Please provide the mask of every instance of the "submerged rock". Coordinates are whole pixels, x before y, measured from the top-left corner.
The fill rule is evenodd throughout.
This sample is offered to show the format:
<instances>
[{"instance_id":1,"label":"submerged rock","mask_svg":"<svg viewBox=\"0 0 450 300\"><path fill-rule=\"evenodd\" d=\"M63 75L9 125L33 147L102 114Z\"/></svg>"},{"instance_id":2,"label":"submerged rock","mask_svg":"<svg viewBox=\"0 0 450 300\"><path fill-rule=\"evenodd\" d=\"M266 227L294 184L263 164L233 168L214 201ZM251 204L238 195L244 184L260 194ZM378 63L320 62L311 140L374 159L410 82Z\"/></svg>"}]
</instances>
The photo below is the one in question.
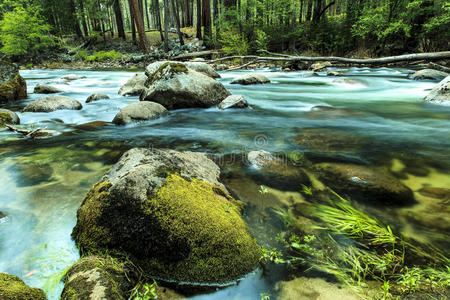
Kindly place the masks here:
<instances>
[{"instance_id":1,"label":"submerged rock","mask_svg":"<svg viewBox=\"0 0 450 300\"><path fill-rule=\"evenodd\" d=\"M11 63L1 60L0 61L0 103L5 102L23 99L27 97L27 86L25 80L20 76L18 67Z\"/></svg>"},{"instance_id":2,"label":"submerged rock","mask_svg":"<svg viewBox=\"0 0 450 300\"><path fill-rule=\"evenodd\" d=\"M445 200L450 200L450 189L446 188L428 187L422 187L418 192L422 195L428 197Z\"/></svg>"},{"instance_id":3,"label":"submerged rock","mask_svg":"<svg viewBox=\"0 0 450 300\"><path fill-rule=\"evenodd\" d=\"M315 106L311 108L310 112L308 115L313 118L319 117L320 119L321 117L328 118L336 118L352 116L358 116L363 115L363 113L359 111L351 110L347 109L337 108L331 106L319 105L320 106Z\"/></svg>"},{"instance_id":4,"label":"submerged rock","mask_svg":"<svg viewBox=\"0 0 450 300\"><path fill-rule=\"evenodd\" d=\"M64 76L60 79L66 81L72 81L82 79L88 78L85 76L81 76L74 74L69 74Z\"/></svg>"},{"instance_id":5,"label":"submerged rock","mask_svg":"<svg viewBox=\"0 0 450 300\"><path fill-rule=\"evenodd\" d=\"M263 84L270 83L270 80L265 76L261 74L257 73L249 73L251 74L247 74L239 78L233 80L231 83L232 84L250 85L257 84Z\"/></svg>"},{"instance_id":6,"label":"submerged rock","mask_svg":"<svg viewBox=\"0 0 450 300\"><path fill-rule=\"evenodd\" d=\"M357 86L357 85L361 86L365 86L367 85L363 82L359 80L350 78L339 78L332 81L332 82L337 84L346 85L352 85Z\"/></svg>"},{"instance_id":7,"label":"submerged rock","mask_svg":"<svg viewBox=\"0 0 450 300\"><path fill-rule=\"evenodd\" d=\"M250 235L241 215L242 203L230 197L219 180L220 168L204 154L169 150L132 149L124 154L120 160L104 177L102 181L93 186L77 212L77 223L72 234L82 253L108 251L125 254L148 276L152 276L169 281L205 284L226 283L235 280L252 271L258 263L260 255L259 247Z\"/></svg>"},{"instance_id":8,"label":"submerged rock","mask_svg":"<svg viewBox=\"0 0 450 300\"><path fill-rule=\"evenodd\" d=\"M135 76L133 77L124 84L119 90L118 94L125 96L138 96L142 93L145 88L145 83L148 77L144 74L135 74Z\"/></svg>"},{"instance_id":9,"label":"submerged rock","mask_svg":"<svg viewBox=\"0 0 450 300\"><path fill-rule=\"evenodd\" d=\"M307 174L298 166L294 165L292 161L286 157L278 157L269 152L259 150L261 151L253 151L248 154L248 161L255 169L252 175L257 183L269 186L278 189L296 191L298 191L303 184L309 186L311 182Z\"/></svg>"},{"instance_id":10,"label":"submerged rock","mask_svg":"<svg viewBox=\"0 0 450 300\"><path fill-rule=\"evenodd\" d=\"M442 80L449 75L448 73L432 69L425 69L416 72L408 76L409 79L418 80L427 80L425 79L434 80Z\"/></svg>"},{"instance_id":11,"label":"submerged rock","mask_svg":"<svg viewBox=\"0 0 450 300\"><path fill-rule=\"evenodd\" d=\"M20 124L20 120L18 116L15 112L5 109L0 109L0 128L4 127L6 123L7 124L12 124L10 125Z\"/></svg>"},{"instance_id":12,"label":"submerged rock","mask_svg":"<svg viewBox=\"0 0 450 300\"><path fill-rule=\"evenodd\" d=\"M313 170L317 173L319 179L336 191L340 193L344 193L375 204L384 203L382 204L398 205L415 203L412 191L384 168L350 164L332 163L321 163L313 165Z\"/></svg>"},{"instance_id":13,"label":"submerged rock","mask_svg":"<svg viewBox=\"0 0 450 300\"><path fill-rule=\"evenodd\" d=\"M187 68L184 64L178 63L164 63L153 75L149 77L146 83L147 88L143 92L140 97L140 101L150 101L158 103L169 109L192 108L207 108L218 104L228 96L230 95L229 91L219 82L205 75Z\"/></svg>"},{"instance_id":14,"label":"submerged rock","mask_svg":"<svg viewBox=\"0 0 450 300\"><path fill-rule=\"evenodd\" d=\"M36 100L32 102L25 107L23 111L26 112L50 112L58 110L82 110L82 104L75 99L63 96L48 96L43 98Z\"/></svg>"},{"instance_id":15,"label":"submerged rock","mask_svg":"<svg viewBox=\"0 0 450 300\"><path fill-rule=\"evenodd\" d=\"M97 130L104 127L109 125L109 123L108 122L100 121L94 121L92 122L85 123L75 126L76 130L77 129L88 131L92 131Z\"/></svg>"},{"instance_id":16,"label":"submerged rock","mask_svg":"<svg viewBox=\"0 0 450 300\"><path fill-rule=\"evenodd\" d=\"M129 276L126 271L127 267L123 264L111 258L108 259L95 256L89 256L81 259L69 269L64 279L65 285L61 295L61 300L84 299L105 299L123 300L128 299L129 293L134 286L128 281Z\"/></svg>"},{"instance_id":17,"label":"submerged rock","mask_svg":"<svg viewBox=\"0 0 450 300\"><path fill-rule=\"evenodd\" d=\"M0 273L0 299L11 300L45 300L46 298L45 293L40 289L28 287L20 278L6 273Z\"/></svg>"},{"instance_id":18,"label":"submerged rock","mask_svg":"<svg viewBox=\"0 0 450 300\"><path fill-rule=\"evenodd\" d=\"M423 101L438 104L450 104L450 76L447 76L447 77L434 87L430 93L425 97Z\"/></svg>"},{"instance_id":19,"label":"submerged rock","mask_svg":"<svg viewBox=\"0 0 450 300\"><path fill-rule=\"evenodd\" d=\"M148 101L139 102L133 103L121 109L119 113L115 117L112 122L117 125L125 125L134 121L143 121L147 120L156 119L160 117L168 114L168 110L161 105L157 103Z\"/></svg>"},{"instance_id":20,"label":"submerged rock","mask_svg":"<svg viewBox=\"0 0 450 300\"><path fill-rule=\"evenodd\" d=\"M230 108L247 108L248 106L248 104L243 95L232 95L230 96L229 96L221 102L218 106L219 109L224 110Z\"/></svg>"},{"instance_id":21,"label":"submerged rock","mask_svg":"<svg viewBox=\"0 0 450 300\"><path fill-rule=\"evenodd\" d=\"M86 103L89 103L95 101L106 99L110 99L110 97L108 95L100 93L96 93L91 95L86 99Z\"/></svg>"},{"instance_id":22,"label":"submerged rock","mask_svg":"<svg viewBox=\"0 0 450 300\"><path fill-rule=\"evenodd\" d=\"M60 89L49 85L42 84L38 84L34 89L34 93L37 94L50 94L64 92Z\"/></svg>"}]
</instances>

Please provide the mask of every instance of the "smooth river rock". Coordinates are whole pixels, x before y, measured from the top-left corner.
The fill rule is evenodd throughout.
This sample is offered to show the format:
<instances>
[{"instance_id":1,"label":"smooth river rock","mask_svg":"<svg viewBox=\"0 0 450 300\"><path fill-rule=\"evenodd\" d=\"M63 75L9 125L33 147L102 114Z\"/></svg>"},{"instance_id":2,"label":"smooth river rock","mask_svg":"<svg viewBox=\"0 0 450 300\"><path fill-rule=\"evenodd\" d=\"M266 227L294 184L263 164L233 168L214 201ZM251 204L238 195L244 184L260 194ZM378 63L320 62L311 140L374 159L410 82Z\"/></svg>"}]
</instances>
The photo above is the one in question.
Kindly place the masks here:
<instances>
[{"instance_id":1,"label":"smooth river rock","mask_svg":"<svg viewBox=\"0 0 450 300\"><path fill-rule=\"evenodd\" d=\"M257 73L249 73L251 74L247 74L239 78L233 80L231 83L232 84L250 85L257 84L263 84L270 83L270 80L265 76L261 74Z\"/></svg>"},{"instance_id":2,"label":"smooth river rock","mask_svg":"<svg viewBox=\"0 0 450 300\"><path fill-rule=\"evenodd\" d=\"M162 65L153 75L149 77L146 83L146 88L140 96L140 101L150 101L159 103L170 110L174 109L189 108L206 108L217 105L223 100L230 95L230 92L219 82L201 73L192 70L188 68L183 64L179 63L171 63L170 62Z\"/></svg>"},{"instance_id":3,"label":"smooth river rock","mask_svg":"<svg viewBox=\"0 0 450 300\"><path fill-rule=\"evenodd\" d=\"M450 76L447 76L447 77L434 87L430 93L425 97L423 101L432 103L437 104L443 104L450 105Z\"/></svg>"},{"instance_id":4,"label":"smooth river rock","mask_svg":"<svg viewBox=\"0 0 450 300\"><path fill-rule=\"evenodd\" d=\"M434 80L442 80L449 75L448 73L432 69L425 69L416 72L408 76L409 79L418 80L427 80L425 79Z\"/></svg>"},{"instance_id":5,"label":"smooth river rock","mask_svg":"<svg viewBox=\"0 0 450 300\"><path fill-rule=\"evenodd\" d=\"M93 186L84 200L77 214L77 222L72 235L82 253L105 253L126 255L146 276L159 278L165 281L194 283L205 285L230 282L239 278L252 271L258 265L261 253L259 247L251 236L242 218L242 202L233 199L219 181L220 168L204 154L199 153L157 149L140 149L136 148L126 152L115 166L103 177L102 181Z\"/></svg>"},{"instance_id":6,"label":"smooth river rock","mask_svg":"<svg viewBox=\"0 0 450 300\"><path fill-rule=\"evenodd\" d=\"M231 108L247 108L248 106L248 104L243 95L232 95L230 96L229 96L221 102L218 106L219 109L223 110Z\"/></svg>"},{"instance_id":7,"label":"smooth river rock","mask_svg":"<svg viewBox=\"0 0 450 300\"><path fill-rule=\"evenodd\" d=\"M58 110L82 110L82 104L75 99L63 96L48 96L43 98L36 100L32 102L25 107L23 111L26 112L50 112Z\"/></svg>"},{"instance_id":8,"label":"smooth river rock","mask_svg":"<svg viewBox=\"0 0 450 300\"><path fill-rule=\"evenodd\" d=\"M320 180L339 193L345 194L356 197L356 199L369 202L375 204L402 205L415 203L412 191L384 168L350 164L336 163L320 163L314 165L313 169L319 177Z\"/></svg>"},{"instance_id":9,"label":"smooth river rock","mask_svg":"<svg viewBox=\"0 0 450 300\"><path fill-rule=\"evenodd\" d=\"M130 123L134 121L143 121L147 120L156 119L160 117L168 114L168 110L158 103L147 101L141 102L136 102L129 105L121 109L119 113L115 117L112 122L117 125L125 125Z\"/></svg>"},{"instance_id":10,"label":"smooth river rock","mask_svg":"<svg viewBox=\"0 0 450 300\"><path fill-rule=\"evenodd\" d=\"M135 76L133 77L124 84L119 90L118 94L122 95L123 96L138 96L142 93L145 88L145 83L148 77L144 74L135 74Z\"/></svg>"},{"instance_id":11,"label":"smooth river rock","mask_svg":"<svg viewBox=\"0 0 450 300\"><path fill-rule=\"evenodd\" d=\"M96 93L91 95L86 99L86 103L88 103L100 100L109 99L111 98L108 95L100 93Z\"/></svg>"},{"instance_id":12,"label":"smooth river rock","mask_svg":"<svg viewBox=\"0 0 450 300\"><path fill-rule=\"evenodd\" d=\"M167 63L179 63L183 64L188 68L194 71L198 72L215 79L215 78L219 78L221 77L209 64L202 62L187 62L167 61L160 61L149 64L146 68L145 74L149 77L153 76L158 70L160 67Z\"/></svg>"},{"instance_id":13,"label":"smooth river rock","mask_svg":"<svg viewBox=\"0 0 450 300\"><path fill-rule=\"evenodd\" d=\"M49 85L43 84L38 84L34 89L34 93L37 94L51 94L63 92L61 89Z\"/></svg>"},{"instance_id":14,"label":"smooth river rock","mask_svg":"<svg viewBox=\"0 0 450 300\"><path fill-rule=\"evenodd\" d=\"M25 80L20 76L18 67L11 63L1 60L0 61L0 103L5 102L23 99L27 97L27 86Z\"/></svg>"}]
</instances>

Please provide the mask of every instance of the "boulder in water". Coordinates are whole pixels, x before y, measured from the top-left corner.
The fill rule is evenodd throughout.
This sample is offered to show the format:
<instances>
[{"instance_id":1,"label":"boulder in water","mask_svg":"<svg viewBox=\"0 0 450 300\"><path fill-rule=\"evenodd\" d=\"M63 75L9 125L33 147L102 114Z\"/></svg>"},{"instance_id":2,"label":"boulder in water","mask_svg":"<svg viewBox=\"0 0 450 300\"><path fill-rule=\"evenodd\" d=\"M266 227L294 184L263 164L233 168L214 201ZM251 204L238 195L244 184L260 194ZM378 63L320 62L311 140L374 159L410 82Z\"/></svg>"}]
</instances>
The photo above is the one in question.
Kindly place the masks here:
<instances>
[{"instance_id":1,"label":"boulder in water","mask_svg":"<svg viewBox=\"0 0 450 300\"><path fill-rule=\"evenodd\" d=\"M26 112L50 112L58 110L82 110L82 104L75 99L63 96L48 96L43 98L36 100L32 102L25 107L23 111Z\"/></svg>"},{"instance_id":2,"label":"boulder in water","mask_svg":"<svg viewBox=\"0 0 450 300\"><path fill-rule=\"evenodd\" d=\"M100 93L96 93L91 95L86 99L86 103L89 103L95 101L106 99L110 99L110 97L108 95Z\"/></svg>"},{"instance_id":3,"label":"boulder in water","mask_svg":"<svg viewBox=\"0 0 450 300\"><path fill-rule=\"evenodd\" d=\"M12 124L10 125L20 124L20 120L18 116L15 112L5 109L0 109L0 128L5 126L5 124Z\"/></svg>"},{"instance_id":4,"label":"boulder in water","mask_svg":"<svg viewBox=\"0 0 450 300\"><path fill-rule=\"evenodd\" d=\"M257 73L251 73L243 76L232 81L231 84L251 85L256 84L263 84L270 83L270 80L265 76L261 74Z\"/></svg>"},{"instance_id":5,"label":"boulder in water","mask_svg":"<svg viewBox=\"0 0 450 300\"><path fill-rule=\"evenodd\" d=\"M248 106L248 104L243 95L232 95L230 96L229 96L220 103L218 107L219 109L224 110L230 108L247 108Z\"/></svg>"},{"instance_id":6,"label":"boulder in water","mask_svg":"<svg viewBox=\"0 0 450 300\"><path fill-rule=\"evenodd\" d=\"M212 78L218 78L222 77L208 64L203 62L188 62L166 61L159 61L150 64L146 68L145 74L150 78L151 77L164 65L168 63L177 64L183 64L188 68L192 70L203 74Z\"/></svg>"},{"instance_id":7,"label":"boulder in water","mask_svg":"<svg viewBox=\"0 0 450 300\"><path fill-rule=\"evenodd\" d=\"M158 103L147 101L142 102L136 102L129 105L121 109L119 113L115 117L112 122L117 125L125 125L134 121L143 121L155 119L168 114L168 110Z\"/></svg>"},{"instance_id":8,"label":"boulder in water","mask_svg":"<svg viewBox=\"0 0 450 300\"><path fill-rule=\"evenodd\" d=\"M27 86L25 80L20 76L19 72L18 67L11 63L4 61L0 60L0 103L5 102L23 99L27 97Z\"/></svg>"},{"instance_id":9,"label":"boulder in water","mask_svg":"<svg viewBox=\"0 0 450 300\"><path fill-rule=\"evenodd\" d=\"M321 71L325 71L327 67L328 67L332 66L331 62L326 61L324 62L318 62L311 65L311 70L315 72Z\"/></svg>"},{"instance_id":10,"label":"boulder in water","mask_svg":"<svg viewBox=\"0 0 450 300\"><path fill-rule=\"evenodd\" d=\"M77 223L72 234L82 253L111 251L109 253L123 253L132 260L134 264L143 270L144 275L168 281L204 284L225 283L235 280L252 271L259 262L260 249L250 234L241 216L242 203L232 198L219 181L220 168L204 154L200 153L153 149L132 149L124 154L118 163L88 193L77 213Z\"/></svg>"},{"instance_id":11,"label":"boulder in water","mask_svg":"<svg viewBox=\"0 0 450 300\"><path fill-rule=\"evenodd\" d=\"M409 75L408 77L409 79L418 80L427 80L425 79L434 80L442 80L449 75L448 73L432 69L424 69Z\"/></svg>"},{"instance_id":12,"label":"boulder in water","mask_svg":"<svg viewBox=\"0 0 450 300\"><path fill-rule=\"evenodd\" d=\"M178 63L164 63L153 75L149 77L146 83L147 88L143 92L140 97L140 101L150 101L159 103L168 109L195 108L206 108L217 105L223 100L230 95L229 91L219 82L203 74L187 68L184 64Z\"/></svg>"},{"instance_id":13,"label":"boulder in water","mask_svg":"<svg viewBox=\"0 0 450 300\"><path fill-rule=\"evenodd\" d=\"M432 103L437 104L444 104L449 105L450 103L450 76L447 76L447 77L434 87L430 93L425 97L423 101Z\"/></svg>"},{"instance_id":14,"label":"boulder in water","mask_svg":"<svg viewBox=\"0 0 450 300\"><path fill-rule=\"evenodd\" d=\"M15 276L5 273L0 273L0 299L11 300L45 300L46 296L42 290L37 288L32 288L28 286L19 278Z\"/></svg>"},{"instance_id":15,"label":"boulder in water","mask_svg":"<svg viewBox=\"0 0 450 300\"><path fill-rule=\"evenodd\" d=\"M142 93L145 88L145 83L147 79L147 76L143 74L135 74L135 76L133 77L124 84L120 89L118 93L119 94L125 96L138 96Z\"/></svg>"},{"instance_id":16,"label":"boulder in water","mask_svg":"<svg viewBox=\"0 0 450 300\"><path fill-rule=\"evenodd\" d=\"M322 181L333 189L340 193L348 194L356 197L360 200L367 201L376 204L401 205L414 203L414 199L412 191L384 168L351 164L333 163L320 163L313 166L313 169Z\"/></svg>"},{"instance_id":17,"label":"boulder in water","mask_svg":"<svg viewBox=\"0 0 450 300\"><path fill-rule=\"evenodd\" d=\"M76 130L77 129L88 131L92 131L97 130L106 126L110 123L102 121L101 121L94 121L82 124L75 126Z\"/></svg>"},{"instance_id":18,"label":"boulder in water","mask_svg":"<svg viewBox=\"0 0 450 300\"><path fill-rule=\"evenodd\" d=\"M64 92L60 89L49 85L43 84L38 84L34 89L34 93L37 94L50 94Z\"/></svg>"}]
</instances>

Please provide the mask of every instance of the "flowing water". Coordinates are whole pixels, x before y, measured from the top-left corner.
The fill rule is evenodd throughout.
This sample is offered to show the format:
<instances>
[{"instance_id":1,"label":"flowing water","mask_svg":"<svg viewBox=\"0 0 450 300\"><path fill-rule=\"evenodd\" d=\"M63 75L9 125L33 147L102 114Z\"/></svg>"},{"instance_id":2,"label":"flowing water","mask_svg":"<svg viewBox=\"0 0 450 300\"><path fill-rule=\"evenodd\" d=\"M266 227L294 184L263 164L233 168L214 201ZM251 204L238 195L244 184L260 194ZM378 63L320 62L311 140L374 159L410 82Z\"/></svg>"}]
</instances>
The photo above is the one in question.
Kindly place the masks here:
<instances>
[{"instance_id":1,"label":"flowing water","mask_svg":"<svg viewBox=\"0 0 450 300\"><path fill-rule=\"evenodd\" d=\"M373 212L403 232L420 240L430 242L443 249L448 249L449 210L438 205L436 200L415 192L425 186L450 188L450 106L441 106L420 102L436 83L431 81L413 81L405 79L410 70L382 68L344 68L344 77L317 76L308 78L303 72L283 72L267 70L258 70L271 80L272 84L251 86L230 85L232 79L246 73L245 71L223 73L220 81L234 94L243 94L253 109L220 111L215 108L178 110L163 118L122 127L109 124L95 128L78 126L93 121L111 121L120 108L138 100L138 97L122 97L117 94L119 87L132 77L133 73L108 71L26 70L20 73L27 80L29 95L28 99L6 105L8 109L19 111L28 103L43 96L31 94L37 82L48 81L65 91L63 95L75 98L84 104L81 111L59 111L48 113L19 113L22 125L31 129L40 127L58 132L53 137L33 140L21 138L18 134L4 130L0 131L0 210L8 215L0 221L0 271L20 276L30 286L43 288L50 299L58 299L62 288L60 280L66 269L78 259L79 255L70 235L76 220L76 211L88 190L118 159L123 152L132 147L162 147L180 150L205 151L212 154L228 175L224 180L231 190L250 206L245 218L252 233L263 246L271 247L276 244L275 237L283 228L274 221L266 221L268 208L285 208L302 197L298 192L271 188L266 199L262 201L258 189L259 185L248 176L249 168L242 160L242 155L253 150L264 150L283 153L304 155L312 161L343 161L387 167L401 175L401 180L414 191L418 204L408 208L373 208ZM194 299L260 299L260 293L270 292L276 282L284 277L285 270L279 268L265 272L259 270L249 275L237 285L211 294L195 296ZM112 98L85 104L85 100L91 93L106 93ZM73 73L87 77L67 83L56 80L65 75ZM343 109L311 111L317 105ZM297 143L299 134L306 143Z\"/></svg>"}]
</instances>

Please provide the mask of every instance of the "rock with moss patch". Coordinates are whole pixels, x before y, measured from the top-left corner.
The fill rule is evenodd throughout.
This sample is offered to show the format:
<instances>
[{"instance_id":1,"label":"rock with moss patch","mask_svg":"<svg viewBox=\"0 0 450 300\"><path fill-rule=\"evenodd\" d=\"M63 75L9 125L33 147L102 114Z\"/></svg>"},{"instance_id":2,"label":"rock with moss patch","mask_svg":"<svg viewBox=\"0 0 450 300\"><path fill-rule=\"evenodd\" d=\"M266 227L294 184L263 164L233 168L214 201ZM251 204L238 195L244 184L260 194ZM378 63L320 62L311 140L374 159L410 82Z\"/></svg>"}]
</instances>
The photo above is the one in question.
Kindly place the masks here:
<instances>
[{"instance_id":1,"label":"rock with moss patch","mask_svg":"<svg viewBox=\"0 0 450 300\"><path fill-rule=\"evenodd\" d=\"M20 120L18 116L15 112L5 109L0 109L0 128L5 127L5 124L9 124L12 125L16 124L20 124Z\"/></svg>"},{"instance_id":2,"label":"rock with moss patch","mask_svg":"<svg viewBox=\"0 0 450 300\"><path fill-rule=\"evenodd\" d=\"M203 74L187 68L184 64L178 63L164 63L153 75L149 77L146 83L147 88L143 92L140 97L140 101L150 101L159 103L168 109L195 108L207 108L218 104L223 100L230 95L229 91L219 82Z\"/></svg>"},{"instance_id":3,"label":"rock with moss patch","mask_svg":"<svg viewBox=\"0 0 450 300\"><path fill-rule=\"evenodd\" d=\"M408 77L409 79L418 80L442 80L449 75L448 73L432 69L424 69L409 75Z\"/></svg>"},{"instance_id":4,"label":"rock with moss patch","mask_svg":"<svg viewBox=\"0 0 450 300\"><path fill-rule=\"evenodd\" d=\"M319 62L315 63L310 66L310 69L315 72L322 71L326 71L327 67L328 67L332 66L331 62L326 61L324 62Z\"/></svg>"},{"instance_id":5,"label":"rock with moss patch","mask_svg":"<svg viewBox=\"0 0 450 300\"><path fill-rule=\"evenodd\" d=\"M19 278L15 276L5 273L0 273L0 299L11 300L45 300L46 296L42 290L37 288L32 288L28 286Z\"/></svg>"},{"instance_id":6,"label":"rock with moss patch","mask_svg":"<svg viewBox=\"0 0 450 300\"><path fill-rule=\"evenodd\" d=\"M243 95L232 95L230 96L229 96L221 102L218 106L219 109L223 110L231 108L247 108L248 106L248 104Z\"/></svg>"},{"instance_id":7,"label":"rock with moss patch","mask_svg":"<svg viewBox=\"0 0 450 300\"><path fill-rule=\"evenodd\" d=\"M429 94L425 97L423 101L432 103L437 104L444 104L449 105L450 103L450 76L447 76L447 77L434 87Z\"/></svg>"},{"instance_id":8,"label":"rock with moss patch","mask_svg":"<svg viewBox=\"0 0 450 300\"><path fill-rule=\"evenodd\" d=\"M72 98L67 97L63 96L48 96L34 101L29 104L24 108L23 112L50 112L58 110L82 110L82 104L78 101Z\"/></svg>"},{"instance_id":9,"label":"rock with moss patch","mask_svg":"<svg viewBox=\"0 0 450 300\"><path fill-rule=\"evenodd\" d=\"M128 299L129 293L133 286L128 279L133 277L126 273L131 269L123 263L121 263L112 258L103 258L96 256L89 256L81 259L69 269L64 279L65 285L61 295L62 300L106 299L123 300Z\"/></svg>"},{"instance_id":10,"label":"rock with moss patch","mask_svg":"<svg viewBox=\"0 0 450 300\"><path fill-rule=\"evenodd\" d=\"M111 99L110 98L108 95L100 93L96 93L91 95L86 99L86 103L89 103L95 101L107 99Z\"/></svg>"},{"instance_id":11,"label":"rock with moss patch","mask_svg":"<svg viewBox=\"0 0 450 300\"><path fill-rule=\"evenodd\" d=\"M112 122L117 125L125 125L134 122L139 121L143 121L155 119L168 114L168 110L160 104L153 102L148 101L139 102L133 103L121 109L119 113L115 117Z\"/></svg>"},{"instance_id":12,"label":"rock with moss patch","mask_svg":"<svg viewBox=\"0 0 450 300\"><path fill-rule=\"evenodd\" d=\"M270 83L270 80L265 76L261 74L257 73L252 73L244 75L242 77L235 79L231 82L231 84L250 85L259 84L263 84Z\"/></svg>"},{"instance_id":13,"label":"rock with moss patch","mask_svg":"<svg viewBox=\"0 0 450 300\"><path fill-rule=\"evenodd\" d=\"M289 158L285 156L278 157L270 152L259 150L261 151L253 151L249 153L247 157L250 164L253 168L251 175L252 175L258 184L266 185L274 188L286 190L298 191L302 184L310 186L311 182L307 174Z\"/></svg>"},{"instance_id":14,"label":"rock with moss patch","mask_svg":"<svg viewBox=\"0 0 450 300\"><path fill-rule=\"evenodd\" d=\"M222 77L208 64L203 62L187 62L181 63L183 62L169 61L159 61L150 64L146 68L145 74L149 77L152 77L158 70L163 65L168 63L183 64L188 68L192 70L203 74L207 76L216 79L214 78L218 78Z\"/></svg>"},{"instance_id":15,"label":"rock with moss patch","mask_svg":"<svg viewBox=\"0 0 450 300\"><path fill-rule=\"evenodd\" d=\"M123 96L138 96L142 93L145 88L145 83L148 77L144 74L135 74L135 76L133 77L124 84L119 90L118 94L122 95Z\"/></svg>"},{"instance_id":16,"label":"rock with moss patch","mask_svg":"<svg viewBox=\"0 0 450 300\"><path fill-rule=\"evenodd\" d=\"M34 89L34 93L37 94L51 94L63 92L62 90L53 86L48 85L44 84L38 84Z\"/></svg>"},{"instance_id":17,"label":"rock with moss patch","mask_svg":"<svg viewBox=\"0 0 450 300\"><path fill-rule=\"evenodd\" d=\"M77 223L72 234L81 251L96 252L108 251L112 253L126 255L148 275L169 281L205 284L224 283L236 280L254 269L258 263L260 254L259 247L250 235L246 226L241 217L242 203L233 199L218 180L220 173L219 167L204 154L169 150L131 149L120 160L88 194L77 212Z\"/></svg>"},{"instance_id":18,"label":"rock with moss patch","mask_svg":"<svg viewBox=\"0 0 450 300\"><path fill-rule=\"evenodd\" d=\"M5 102L23 99L27 97L27 86L25 80L20 76L18 67L11 63L1 60L0 61L0 103Z\"/></svg>"},{"instance_id":19,"label":"rock with moss patch","mask_svg":"<svg viewBox=\"0 0 450 300\"><path fill-rule=\"evenodd\" d=\"M324 183L336 191L347 195L354 196L359 200L366 201L376 204L382 204L397 205L410 204L414 203L414 199L412 191L384 168L350 164L332 163L321 163L313 166L313 169Z\"/></svg>"}]
</instances>

